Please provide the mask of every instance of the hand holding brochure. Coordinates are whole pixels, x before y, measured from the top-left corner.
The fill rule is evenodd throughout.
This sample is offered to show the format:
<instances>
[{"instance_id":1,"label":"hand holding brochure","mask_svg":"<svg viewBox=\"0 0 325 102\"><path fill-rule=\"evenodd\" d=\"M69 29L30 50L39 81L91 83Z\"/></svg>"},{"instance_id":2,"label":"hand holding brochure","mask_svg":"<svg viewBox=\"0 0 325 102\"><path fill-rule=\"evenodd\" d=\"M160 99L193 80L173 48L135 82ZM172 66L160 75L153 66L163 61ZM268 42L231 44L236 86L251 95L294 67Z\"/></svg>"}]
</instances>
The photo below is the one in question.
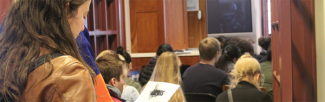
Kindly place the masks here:
<instances>
[{"instance_id":1,"label":"hand holding brochure","mask_svg":"<svg viewBox=\"0 0 325 102\"><path fill-rule=\"evenodd\" d=\"M173 84L164 82L157 82L149 81L146 86L145 88L135 102L168 102L168 101L180 86L180 85Z\"/></svg>"}]
</instances>

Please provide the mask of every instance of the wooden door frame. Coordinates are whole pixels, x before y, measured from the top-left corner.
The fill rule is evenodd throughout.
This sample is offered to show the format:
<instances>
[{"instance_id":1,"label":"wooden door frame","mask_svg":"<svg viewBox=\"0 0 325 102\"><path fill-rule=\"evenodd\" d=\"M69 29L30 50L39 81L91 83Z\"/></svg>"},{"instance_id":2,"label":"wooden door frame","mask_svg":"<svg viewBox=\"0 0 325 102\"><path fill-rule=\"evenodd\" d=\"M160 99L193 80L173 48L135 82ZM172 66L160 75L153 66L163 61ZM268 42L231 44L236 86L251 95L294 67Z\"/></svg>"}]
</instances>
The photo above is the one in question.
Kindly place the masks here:
<instances>
[{"instance_id":1,"label":"wooden door frame","mask_svg":"<svg viewBox=\"0 0 325 102\"><path fill-rule=\"evenodd\" d=\"M125 21L125 0L118 0L117 3L117 5L118 9L116 9L118 13L117 14L117 20L118 24L117 22L118 26L117 29L118 35L117 33L117 38L119 38L118 41L118 46L124 46L122 47L126 49L126 36Z\"/></svg>"},{"instance_id":2,"label":"wooden door frame","mask_svg":"<svg viewBox=\"0 0 325 102\"><path fill-rule=\"evenodd\" d=\"M272 25L277 25L279 33L272 34L272 50L273 71L277 71L280 76L280 91L276 90L272 91L274 96L280 94L280 97L274 97L274 102L283 101L285 102L290 101L317 101L316 76L316 54L315 47L314 8L314 0L307 1L299 0L277 0L273 0L273 3L278 3L278 14L275 14L279 20L272 23ZM277 88L276 83L273 83L273 88ZM299 43L301 39L302 41L304 44ZM296 24L299 20L301 24ZM298 32L294 30L302 31L303 32ZM272 82L278 82L277 80ZM302 44L298 46L297 44ZM303 78L300 77L303 75ZM304 29L302 30L298 28Z\"/></svg>"}]
</instances>

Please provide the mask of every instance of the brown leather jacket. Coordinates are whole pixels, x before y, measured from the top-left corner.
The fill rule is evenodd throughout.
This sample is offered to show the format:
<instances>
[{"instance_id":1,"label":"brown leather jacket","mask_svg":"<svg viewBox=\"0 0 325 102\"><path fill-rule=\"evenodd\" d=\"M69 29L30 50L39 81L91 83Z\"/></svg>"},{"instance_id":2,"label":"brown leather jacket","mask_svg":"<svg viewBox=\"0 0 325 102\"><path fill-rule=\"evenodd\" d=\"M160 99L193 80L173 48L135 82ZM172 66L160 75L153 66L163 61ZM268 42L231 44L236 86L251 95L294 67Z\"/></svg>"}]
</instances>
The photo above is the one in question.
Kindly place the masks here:
<instances>
[{"instance_id":1,"label":"brown leather jacket","mask_svg":"<svg viewBox=\"0 0 325 102\"><path fill-rule=\"evenodd\" d=\"M19 101L28 102L41 102L56 101L60 101L71 102L69 101L78 102L96 102L96 97L92 79L87 69L83 65L83 64L76 59L71 56L66 55L55 58L51 60L52 65L48 62L38 67L32 72L29 74L28 79L27 85ZM53 64L53 69L52 67Z\"/></svg>"}]
</instances>

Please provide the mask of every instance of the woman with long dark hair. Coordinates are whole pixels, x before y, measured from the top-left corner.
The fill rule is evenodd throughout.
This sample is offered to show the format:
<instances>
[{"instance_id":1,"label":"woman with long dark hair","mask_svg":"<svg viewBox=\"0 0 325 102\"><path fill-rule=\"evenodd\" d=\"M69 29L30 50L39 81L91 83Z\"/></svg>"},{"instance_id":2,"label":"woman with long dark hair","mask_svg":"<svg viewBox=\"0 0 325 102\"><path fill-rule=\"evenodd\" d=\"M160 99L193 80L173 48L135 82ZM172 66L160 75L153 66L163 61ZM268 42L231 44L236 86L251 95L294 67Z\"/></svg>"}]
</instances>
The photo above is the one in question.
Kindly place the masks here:
<instances>
[{"instance_id":1,"label":"woman with long dark hair","mask_svg":"<svg viewBox=\"0 0 325 102\"><path fill-rule=\"evenodd\" d=\"M79 54L75 39L84 28L84 18L88 13L91 0L17 0L12 5L8 12L3 24L3 29L0 35L0 94L2 101L96 101L93 83L94 72L92 70L84 61Z\"/></svg>"},{"instance_id":2,"label":"woman with long dark hair","mask_svg":"<svg viewBox=\"0 0 325 102\"><path fill-rule=\"evenodd\" d=\"M223 50L222 54L218 61L218 62L215 63L215 67L225 71L225 72L230 73L234 68L236 62L241 55L239 48L236 45L232 44L228 44L230 45L226 45L226 46Z\"/></svg>"}]
</instances>

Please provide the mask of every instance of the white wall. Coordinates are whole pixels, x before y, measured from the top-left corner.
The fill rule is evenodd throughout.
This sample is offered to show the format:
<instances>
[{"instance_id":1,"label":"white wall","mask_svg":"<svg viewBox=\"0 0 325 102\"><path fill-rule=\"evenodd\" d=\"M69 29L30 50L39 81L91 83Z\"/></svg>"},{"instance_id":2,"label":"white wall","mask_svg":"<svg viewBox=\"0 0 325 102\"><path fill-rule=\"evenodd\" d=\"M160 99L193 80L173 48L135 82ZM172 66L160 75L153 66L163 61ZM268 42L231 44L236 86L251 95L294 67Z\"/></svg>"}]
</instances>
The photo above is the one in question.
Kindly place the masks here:
<instances>
[{"instance_id":1,"label":"white wall","mask_svg":"<svg viewBox=\"0 0 325 102\"><path fill-rule=\"evenodd\" d=\"M130 19L130 11L129 0L128 0L123 1L125 2L124 8L125 10L125 29L126 33L125 31L126 37L126 51L129 53L131 53L131 34Z\"/></svg>"},{"instance_id":2,"label":"white wall","mask_svg":"<svg viewBox=\"0 0 325 102\"><path fill-rule=\"evenodd\" d=\"M317 77L316 75L317 81L317 101L320 102L325 102L325 96L324 98L325 92L325 71L325 34L325 19L324 21L325 13L325 4L324 0L315 0L315 18L316 42L316 71Z\"/></svg>"}]
</instances>

